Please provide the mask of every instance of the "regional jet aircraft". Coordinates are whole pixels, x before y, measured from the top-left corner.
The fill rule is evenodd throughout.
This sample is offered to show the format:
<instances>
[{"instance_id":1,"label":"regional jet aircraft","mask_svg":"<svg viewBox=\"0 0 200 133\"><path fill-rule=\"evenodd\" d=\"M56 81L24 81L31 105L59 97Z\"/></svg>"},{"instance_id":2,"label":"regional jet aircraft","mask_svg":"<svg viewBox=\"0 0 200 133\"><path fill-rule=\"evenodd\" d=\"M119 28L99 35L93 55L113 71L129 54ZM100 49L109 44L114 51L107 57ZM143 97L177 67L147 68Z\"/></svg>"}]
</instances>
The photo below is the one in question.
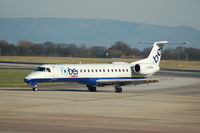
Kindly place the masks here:
<instances>
[{"instance_id":1,"label":"regional jet aircraft","mask_svg":"<svg viewBox=\"0 0 200 133\"><path fill-rule=\"evenodd\" d=\"M141 84L145 84L149 83L158 82L159 78L148 78L160 69L159 64L161 57L162 47L169 42L166 41L153 42L153 47L148 57L144 59L134 62L130 63L122 62L115 62L108 64L49 64L43 65L38 67L24 79L25 82L33 86L33 91L38 91L38 83L43 82L75 82L80 83L86 85L89 91L94 92L96 91L96 87L102 87L108 85L113 85L116 93L122 93L122 86L130 84L135 84L133 85Z\"/></svg>"}]
</instances>

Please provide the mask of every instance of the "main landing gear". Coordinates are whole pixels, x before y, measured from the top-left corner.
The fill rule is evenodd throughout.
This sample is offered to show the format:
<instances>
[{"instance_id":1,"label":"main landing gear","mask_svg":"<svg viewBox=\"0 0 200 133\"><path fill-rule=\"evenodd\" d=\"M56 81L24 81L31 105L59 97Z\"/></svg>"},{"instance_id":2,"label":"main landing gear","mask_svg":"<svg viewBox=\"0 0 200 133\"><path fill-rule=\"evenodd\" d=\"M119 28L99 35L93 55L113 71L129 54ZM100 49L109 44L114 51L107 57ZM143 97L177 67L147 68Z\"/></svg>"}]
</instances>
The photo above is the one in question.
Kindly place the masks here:
<instances>
[{"instance_id":1,"label":"main landing gear","mask_svg":"<svg viewBox=\"0 0 200 133\"><path fill-rule=\"evenodd\" d=\"M38 86L36 85L33 86L33 91L37 91L38 90Z\"/></svg>"},{"instance_id":2,"label":"main landing gear","mask_svg":"<svg viewBox=\"0 0 200 133\"><path fill-rule=\"evenodd\" d=\"M89 93L90 92L96 92L96 86L88 85L87 85Z\"/></svg>"},{"instance_id":3,"label":"main landing gear","mask_svg":"<svg viewBox=\"0 0 200 133\"><path fill-rule=\"evenodd\" d=\"M122 88L119 84L115 84L114 87L115 94L116 93L122 93Z\"/></svg>"},{"instance_id":4,"label":"main landing gear","mask_svg":"<svg viewBox=\"0 0 200 133\"><path fill-rule=\"evenodd\" d=\"M114 87L114 92L117 93L122 93L122 88L119 84L115 84ZM96 86L91 85L87 85L89 93L90 92L96 92Z\"/></svg>"}]
</instances>

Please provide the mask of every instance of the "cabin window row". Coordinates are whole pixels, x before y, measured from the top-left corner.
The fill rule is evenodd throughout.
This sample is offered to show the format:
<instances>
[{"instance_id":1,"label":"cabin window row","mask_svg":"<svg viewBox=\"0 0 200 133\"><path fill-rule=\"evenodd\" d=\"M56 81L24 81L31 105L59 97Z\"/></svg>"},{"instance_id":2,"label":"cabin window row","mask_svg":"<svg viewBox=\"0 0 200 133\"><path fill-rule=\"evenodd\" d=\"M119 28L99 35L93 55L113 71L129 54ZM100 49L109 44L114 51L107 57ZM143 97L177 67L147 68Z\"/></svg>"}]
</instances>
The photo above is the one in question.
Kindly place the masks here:
<instances>
[{"instance_id":1,"label":"cabin window row","mask_svg":"<svg viewBox=\"0 0 200 133\"><path fill-rule=\"evenodd\" d=\"M83 72L128 72L128 69L82 69L84 70L80 69L81 74Z\"/></svg>"}]
</instances>

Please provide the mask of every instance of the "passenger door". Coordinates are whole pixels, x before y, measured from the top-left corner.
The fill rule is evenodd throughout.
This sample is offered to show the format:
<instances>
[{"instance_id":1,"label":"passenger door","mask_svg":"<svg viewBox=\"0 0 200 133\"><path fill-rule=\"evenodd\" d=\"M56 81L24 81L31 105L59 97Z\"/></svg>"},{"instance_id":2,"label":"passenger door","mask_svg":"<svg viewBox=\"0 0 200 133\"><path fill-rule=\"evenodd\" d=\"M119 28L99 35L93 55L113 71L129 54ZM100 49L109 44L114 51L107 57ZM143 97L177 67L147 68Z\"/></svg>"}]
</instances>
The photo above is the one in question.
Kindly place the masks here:
<instances>
[{"instance_id":1,"label":"passenger door","mask_svg":"<svg viewBox=\"0 0 200 133\"><path fill-rule=\"evenodd\" d=\"M58 66L57 65L53 65L52 68L52 80L55 81L57 80L58 76Z\"/></svg>"}]
</instances>

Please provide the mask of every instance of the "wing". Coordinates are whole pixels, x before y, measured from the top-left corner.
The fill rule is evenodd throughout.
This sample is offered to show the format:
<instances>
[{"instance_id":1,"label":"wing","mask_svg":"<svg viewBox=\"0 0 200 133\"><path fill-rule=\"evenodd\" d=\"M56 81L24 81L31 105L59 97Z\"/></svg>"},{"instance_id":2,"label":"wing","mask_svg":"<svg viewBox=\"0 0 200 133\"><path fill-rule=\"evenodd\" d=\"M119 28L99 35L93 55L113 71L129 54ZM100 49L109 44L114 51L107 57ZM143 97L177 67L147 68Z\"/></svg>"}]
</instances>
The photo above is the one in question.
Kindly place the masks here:
<instances>
[{"instance_id":1,"label":"wing","mask_svg":"<svg viewBox=\"0 0 200 133\"><path fill-rule=\"evenodd\" d=\"M116 84L125 85L132 84L136 85L141 84L145 84L159 82L159 80L171 80L169 79L154 78L146 78L142 79L98 79L96 82L100 85L107 85Z\"/></svg>"}]
</instances>

